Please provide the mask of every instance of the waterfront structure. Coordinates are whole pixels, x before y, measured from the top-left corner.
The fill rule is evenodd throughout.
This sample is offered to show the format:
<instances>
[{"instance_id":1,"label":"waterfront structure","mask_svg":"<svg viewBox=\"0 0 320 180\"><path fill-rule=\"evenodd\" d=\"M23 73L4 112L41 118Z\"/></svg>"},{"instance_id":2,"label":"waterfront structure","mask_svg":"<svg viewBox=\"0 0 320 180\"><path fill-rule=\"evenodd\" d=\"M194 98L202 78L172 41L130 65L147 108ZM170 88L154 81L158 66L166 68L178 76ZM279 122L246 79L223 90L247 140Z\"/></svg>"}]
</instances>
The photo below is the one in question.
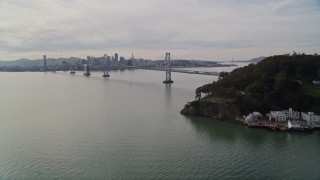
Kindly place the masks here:
<instances>
[{"instance_id":1,"label":"waterfront structure","mask_svg":"<svg viewBox=\"0 0 320 180\"><path fill-rule=\"evenodd\" d=\"M286 119L289 120L296 120L300 118L300 112L296 111L295 111L291 108L288 109L290 110L283 110L282 113L284 113L286 115Z\"/></svg>"},{"instance_id":2,"label":"waterfront structure","mask_svg":"<svg viewBox=\"0 0 320 180\"><path fill-rule=\"evenodd\" d=\"M300 129L301 127L301 125L300 124L296 124L292 123L289 119L288 124L288 129Z\"/></svg>"},{"instance_id":3,"label":"waterfront structure","mask_svg":"<svg viewBox=\"0 0 320 180\"><path fill-rule=\"evenodd\" d=\"M247 117L246 115L245 119L247 123L254 122L258 122L262 120L262 115L258 112L254 112L250 113Z\"/></svg>"},{"instance_id":4,"label":"waterfront structure","mask_svg":"<svg viewBox=\"0 0 320 180\"><path fill-rule=\"evenodd\" d=\"M286 122L287 118L287 117L283 112L279 111L272 111L266 115L269 117L269 121L272 122Z\"/></svg>"},{"instance_id":5,"label":"waterfront structure","mask_svg":"<svg viewBox=\"0 0 320 180\"><path fill-rule=\"evenodd\" d=\"M163 83L173 83L173 81L171 79L171 64L170 53L166 53L165 62L166 79L167 80L163 81Z\"/></svg>"},{"instance_id":6,"label":"waterfront structure","mask_svg":"<svg viewBox=\"0 0 320 180\"><path fill-rule=\"evenodd\" d=\"M316 114L313 112L301 112L301 119L306 121L310 123L319 124L320 122L320 116Z\"/></svg>"},{"instance_id":7,"label":"waterfront structure","mask_svg":"<svg viewBox=\"0 0 320 180\"><path fill-rule=\"evenodd\" d=\"M43 55L44 67L44 71L47 71L47 62L46 55Z\"/></svg>"},{"instance_id":8,"label":"waterfront structure","mask_svg":"<svg viewBox=\"0 0 320 180\"><path fill-rule=\"evenodd\" d=\"M314 128L315 127L309 124L305 124L288 120L287 129L287 130L292 131L313 131Z\"/></svg>"}]
</instances>

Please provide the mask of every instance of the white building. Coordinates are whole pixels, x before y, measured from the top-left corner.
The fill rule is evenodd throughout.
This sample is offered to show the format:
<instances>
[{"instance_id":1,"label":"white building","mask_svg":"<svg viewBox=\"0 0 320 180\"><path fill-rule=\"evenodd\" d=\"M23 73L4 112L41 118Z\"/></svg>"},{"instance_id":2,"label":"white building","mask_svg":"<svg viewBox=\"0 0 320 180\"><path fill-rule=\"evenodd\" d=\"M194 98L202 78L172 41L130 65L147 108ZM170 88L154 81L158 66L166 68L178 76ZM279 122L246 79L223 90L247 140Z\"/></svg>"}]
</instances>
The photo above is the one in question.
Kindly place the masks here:
<instances>
[{"instance_id":1,"label":"white building","mask_svg":"<svg viewBox=\"0 0 320 180\"><path fill-rule=\"evenodd\" d=\"M284 112L278 111L272 111L268 114L266 115L268 116L270 121L279 122L286 122L287 118L286 114L282 113Z\"/></svg>"},{"instance_id":2,"label":"white building","mask_svg":"<svg viewBox=\"0 0 320 180\"><path fill-rule=\"evenodd\" d=\"M245 119L248 123L249 122L255 122L253 121L260 122L258 121L262 120L262 115L258 112L254 112L250 113L247 117L246 115Z\"/></svg>"},{"instance_id":3,"label":"white building","mask_svg":"<svg viewBox=\"0 0 320 180\"><path fill-rule=\"evenodd\" d=\"M291 108L288 109L290 110L283 110L282 113L286 115L287 120L298 120L300 117L300 112L296 111L295 111Z\"/></svg>"},{"instance_id":4,"label":"white building","mask_svg":"<svg viewBox=\"0 0 320 180\"><path fill-rule=\"evenodd\" d=\"M320 85L320 81L319 80L315 80L312 82L316 85Z\"/></svg>"},{"instance_id":5,"label":"white building","mask_svg":"<svg viewBox=\"0 0 320 180\"><path fill-rule=\"evenodd\" d=\"M301 116L302 120L304 120L311 123L319 124L320 122L320 116L318 115L313 112L309 112L305 113L306 112L301 112Z\"/></svg>"}]
</instances>

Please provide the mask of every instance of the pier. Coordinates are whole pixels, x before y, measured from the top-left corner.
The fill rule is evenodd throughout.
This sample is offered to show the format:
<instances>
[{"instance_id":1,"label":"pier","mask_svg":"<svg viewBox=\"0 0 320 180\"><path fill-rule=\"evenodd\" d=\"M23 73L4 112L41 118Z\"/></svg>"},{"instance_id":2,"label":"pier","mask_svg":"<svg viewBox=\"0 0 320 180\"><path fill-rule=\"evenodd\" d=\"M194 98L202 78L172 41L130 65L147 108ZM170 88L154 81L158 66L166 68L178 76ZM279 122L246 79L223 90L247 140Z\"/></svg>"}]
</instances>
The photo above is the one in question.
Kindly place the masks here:
<instances>
[{"instance_id":1,"label":"pier","mask_svg":"<svg viewBox=\"0 0 320 180\"><path fill-rule=\"evenodd\" d=\"M304 121L300 120L294 120L290 121L290 123L286 122L270 122L269 120L265 119L260 121L250 122L246 122L245 118L244 120L243 118L242 123L245 125L251 128L264 128L269 129L275 131L275 130L280 131L311 131L315 129L320 129L320 125L313 124L312 126L311 126ZM295 125L299 127L298 128L292 127L290 127L291 122Z\"/></svg>"}]
</instances>

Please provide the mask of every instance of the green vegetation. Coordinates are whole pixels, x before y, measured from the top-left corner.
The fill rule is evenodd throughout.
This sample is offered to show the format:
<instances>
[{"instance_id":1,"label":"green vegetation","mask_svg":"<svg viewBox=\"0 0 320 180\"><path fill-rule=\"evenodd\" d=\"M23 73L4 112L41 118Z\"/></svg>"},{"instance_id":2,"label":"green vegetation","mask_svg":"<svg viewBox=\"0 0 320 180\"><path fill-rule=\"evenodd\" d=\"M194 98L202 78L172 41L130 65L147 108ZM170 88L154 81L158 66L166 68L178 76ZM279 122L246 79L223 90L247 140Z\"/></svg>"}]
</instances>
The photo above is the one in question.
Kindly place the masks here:
<instances>
[{"instance_id":1,"label":"green vegetation","mask_svg":"<svg viewBox=\"0 0 320 180\"><path fill-rule=\"evenodd\" d=\"M320 87L315 87L305 86L307 87L302 87L302 92L315 98L318 98L319 102L320 100Z\"/></svg>"},{"instance_id":2,"label":"green vegetation","mask_svg":"<svg viewBox=\"0 0 320 180\"><path fill-rule=\"evenodd\" d=\"M199 102L212 101L216 99L232 99L234 104L239 108L240 112L245 114L256 110L265 113L271 110L279 110L291 107L300 111L314 111L320 114L320 88L313 84L312 81L316 80L320 80L320 56L316 54L312 55L298 54L294 52L292 55L288 54L272 56L265 59L257 64L251 64L245 67L236 69L216 82L199 87L196 91L196 98ZM200 98L202 93L204 93L206 97Z\"/></svg>"}]
</instances>

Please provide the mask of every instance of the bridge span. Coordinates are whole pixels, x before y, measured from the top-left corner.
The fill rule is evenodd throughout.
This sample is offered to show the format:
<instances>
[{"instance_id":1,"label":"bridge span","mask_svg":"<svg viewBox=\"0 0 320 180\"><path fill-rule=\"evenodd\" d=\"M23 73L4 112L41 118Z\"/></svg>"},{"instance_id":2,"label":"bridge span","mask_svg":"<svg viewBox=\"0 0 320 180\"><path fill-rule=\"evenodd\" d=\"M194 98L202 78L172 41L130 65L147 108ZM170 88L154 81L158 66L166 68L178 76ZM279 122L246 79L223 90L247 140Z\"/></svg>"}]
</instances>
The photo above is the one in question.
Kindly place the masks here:
<instances>
[{"instance_id":1,"label":"bridge span","mask_svg":"<svg viewBox=\"0 0 320 180\"><path fill-rule=\"evenodd\" d=\"M184 73L191 74L208 75L215 76L219 76L220 74L220 72L213 72L205 71L191 70L181 69L171 68L171 72ZM166 70L162 68L158 68L142 67L131 67L129 68L140 69L149 70L162 71L166 71Z\"/></svg>"},{"instance_id":2,"label":"bridge span","mask_svg":"<svg viewBox=\"0 0 320 180\"><path fill-rule=\"evenodd\" d=\"M170 71L173 72L181 73L194 74L204 75L219 76L220 74L220 72L205 71L197 70L189 70L181 68L171 68ZM119 68L136 69L150 70L159 71L165 71L167 70L163 67L150 67L140 66L136 66L120 65L122 66L117 65L117 66L112 65L107 67L111 68L109 69L115 68Z\"/></svg>"}]
</instances>

